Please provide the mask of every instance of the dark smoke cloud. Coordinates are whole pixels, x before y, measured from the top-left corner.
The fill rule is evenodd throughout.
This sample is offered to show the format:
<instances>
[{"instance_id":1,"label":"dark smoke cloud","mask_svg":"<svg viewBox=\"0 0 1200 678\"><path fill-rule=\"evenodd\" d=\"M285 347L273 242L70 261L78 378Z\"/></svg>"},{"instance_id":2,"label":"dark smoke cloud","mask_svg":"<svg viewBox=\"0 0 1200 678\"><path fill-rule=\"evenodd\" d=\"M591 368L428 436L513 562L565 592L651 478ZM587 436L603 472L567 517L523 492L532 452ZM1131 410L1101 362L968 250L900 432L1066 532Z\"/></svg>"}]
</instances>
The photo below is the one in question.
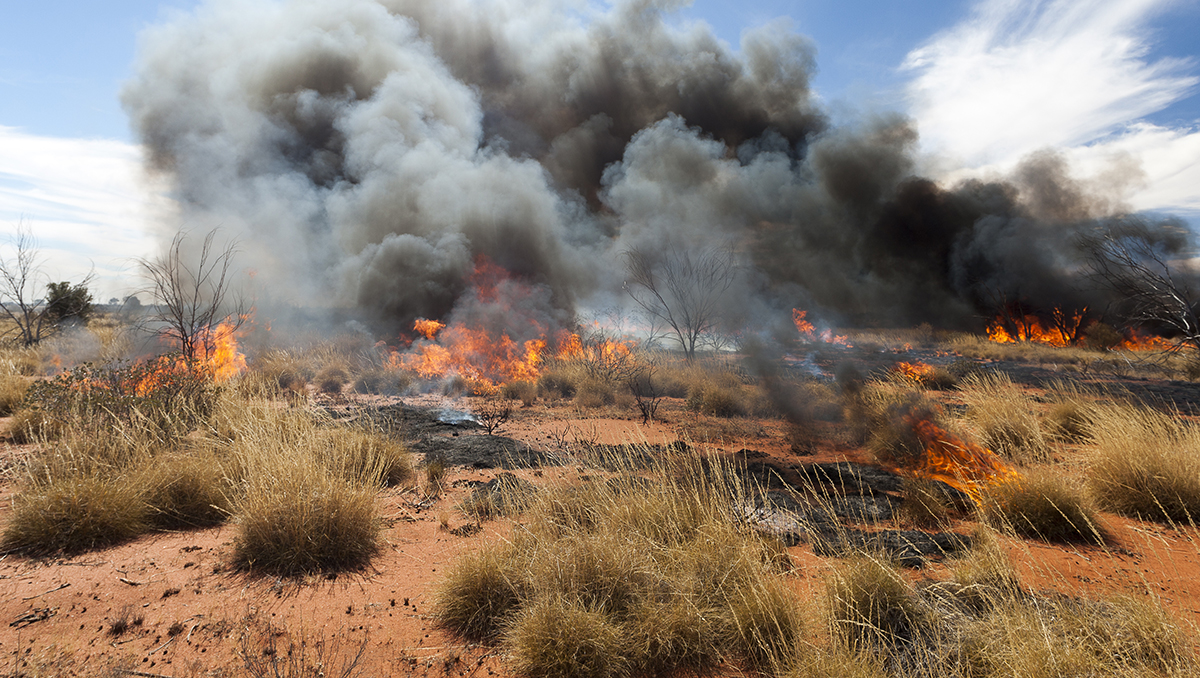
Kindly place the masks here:
<instances>
[{"instance_id":1,"label":"dark smoke cloud","mask_svg":"<svg viewBox=\"0 0 1200 678\"><path fill-rule=\"evenodd\" d=\"M123 91L123 102L148 151L148 166L173 178L184 224L194 230L218 226L237 239L275 298L353 308L395 330L419 316L480 315L469 281L481 254L539 293L526 299L547 322L565 323L572 309L601 295L620 295L621 251L640 249L734 247L745 271L729 296L735 324L760 324L767 313L802 304L842 323L971 325L1002 300L1020 300L1034 308L1105 304L1101 293L1081 283L1076 237L1123 210L1117 202L1076 180L1053 152L1033 155L1006 181L972 181L949 187L915 176L916 133L901 115L882 116L852 128L832 128L809 91L816 58L811 43L779 22L746 32L736 53L702 25L673 26L663 16L679 2L628 0L602 14L582 16L561 3L508 0L211 0L192 13L144 33L136 74Z\"/></svg>"}]
</instances>

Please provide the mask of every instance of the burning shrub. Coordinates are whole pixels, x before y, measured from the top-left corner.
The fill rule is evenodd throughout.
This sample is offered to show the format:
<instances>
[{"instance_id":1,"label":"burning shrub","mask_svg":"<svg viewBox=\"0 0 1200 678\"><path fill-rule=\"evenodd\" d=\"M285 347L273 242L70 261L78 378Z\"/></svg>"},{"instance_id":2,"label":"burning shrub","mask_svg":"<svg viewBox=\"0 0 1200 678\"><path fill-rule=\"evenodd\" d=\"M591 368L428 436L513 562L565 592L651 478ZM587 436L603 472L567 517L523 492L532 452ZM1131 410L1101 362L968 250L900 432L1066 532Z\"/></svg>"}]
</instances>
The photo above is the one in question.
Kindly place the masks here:
<instances>
[{"instance_id":1,"label":"burning shrub","mask_svg":"<svg viewBox=\"0 0 1200 678\"><path fill-rule=\"evenodd\" d=\"M1096 410L1090 431L1097 446L1088 471L1088 487L1102 506L1117 513L1146 519L1191 524L1200 516L1200 430L1195 425L1146 407L1115 406Z\"/></svg>"},{"instance_id":2,"label":"burning shrub","mask_svg":"<svg viewBox=\"0 0 1200 678\"><path fill-rule=\"evenodd\" d=\"M114 424L148 426L167 436L179 436L193 430L210 416L217 400L218 389L204 369L187 367L175 356L169 355L138 363L120 361L97 366L87 364L81 365L52 379L37 382L30 387L25 402L32 407L44 410L48 416L67 422L87 422L102 427Z\"/></svg>"},{"instance_id":3,"label":"burning shrub","mask_svg":"<svg viewBox=\"0 0 1200 678\"><path fill-rule=\"evenodd\" d=\"M242 494L236 502L237 534L234 541L234 561L242 567L287 576L355 569L365 566L378 549L379 522L375 512L375 499L373 491L334 477L319 468L306 467L301 460L291 467L271 471L260 469L248 478Z\"/></svg>"},{"instance_id":4,"label":"burning shrub","mask_svg":"<svg viewBox=\"0 0 1200 678\"><path fill-rule=\"evenodd\" d=\"M1022 478L994 485L986 491L982 505L985 517L1007 530L1019 535L1049 541L1070 542L1077 541L1103 543L1105 538L1091 504L1083 492L1058 472L1042 471L1026 475Z\"/></svg>"},{"instance_id":5,"label":"burning shrub","mask_svg":"<svg viewBox=\"0 0 1200 678\"><path fill-rule=\"evenodd\" d=\"M1022 390L1006 374L995 372L969 377L960 384L959 391L968 408L967 416L979 428L984 445L1011 460L1023 463L1046 461L1049 457L1049 449L1043 437L1037 417L1031 412L1028 399Z\"/></svg>"}]
</instances>

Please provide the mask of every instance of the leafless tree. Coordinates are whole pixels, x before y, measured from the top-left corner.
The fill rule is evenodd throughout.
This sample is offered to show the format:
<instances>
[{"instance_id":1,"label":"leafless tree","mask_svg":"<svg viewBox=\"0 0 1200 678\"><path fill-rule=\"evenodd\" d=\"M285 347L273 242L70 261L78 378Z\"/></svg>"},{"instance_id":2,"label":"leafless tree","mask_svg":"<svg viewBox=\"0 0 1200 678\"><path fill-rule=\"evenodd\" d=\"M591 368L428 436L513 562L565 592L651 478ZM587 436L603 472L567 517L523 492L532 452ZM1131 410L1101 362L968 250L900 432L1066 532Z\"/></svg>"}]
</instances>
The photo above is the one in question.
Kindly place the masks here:
<instances>
[{"instance_id":1,"label":"leafless tree","mask_svg":"<svg viewBox=\"0 0 1200 678\"><path fill-rule=\"evenodd\" d=\"M155 333L177 344L186 360L192 361L212 350L215 337L211 330L224 321L236 328L244 321L245 305L232 288L231 269L237 250L235 242L218 249L214 245L216 230L205 235L197 253L191 256L185 251L186 231L177 234L165 252L156 258L141 258L138 262L149 285L146 291L153 299L157 309L148 316Z\"/></svg>"},{"instance_id":2,"label":"leafless tree","mask_svg":"<svg viewBox=\"0 0 1200 678\"><path fill-rule=\"evenodd\" d=\"M37 291L46 287L49 281L41 270L40 259L36 241L29 229L23 224L19 224L16 233L10 241L15 253L13 258L0 260L0 308L14 326L5 331L5 336L14 335L21 345L30 346L38 343L57 329L64 318L47 312L42 298ZM91 283L93 275L89 274L78 286L85 288Z\"/></svg>"},{"instance_id":3,"label":"leafless tree","mask_svg":"<svg viewBox=\"0 0 1200 678\"><path fill-rule=\"evenodd\" d=\"M1195 275L1173 260L1177 248L1167 246L1159 239L1140 229L1134 229L1093 234L1080 240L1091 278L1121 299L1118 311L1135 325L1148 325L1174 330L1178 346L1189 345L1200 350L1200 305L1194 293Z\"/></svg>"},{"instance_id":4,"label":"leafless tree","mask_svg":"<svg viewBox=\"0 0 1200 678\"><path fill-rule=\"evenodd\" d=\"M688 361L694 360L697 346L703 344L703 337L718 330L723 298L736 279L738 269L733 252L727 248L710 248L695 254L686 250L670 247L658 253L636 247L624 253L627 275L625 289L651 319L664 323L682 348Z\"/></svg>"}]
</instances>

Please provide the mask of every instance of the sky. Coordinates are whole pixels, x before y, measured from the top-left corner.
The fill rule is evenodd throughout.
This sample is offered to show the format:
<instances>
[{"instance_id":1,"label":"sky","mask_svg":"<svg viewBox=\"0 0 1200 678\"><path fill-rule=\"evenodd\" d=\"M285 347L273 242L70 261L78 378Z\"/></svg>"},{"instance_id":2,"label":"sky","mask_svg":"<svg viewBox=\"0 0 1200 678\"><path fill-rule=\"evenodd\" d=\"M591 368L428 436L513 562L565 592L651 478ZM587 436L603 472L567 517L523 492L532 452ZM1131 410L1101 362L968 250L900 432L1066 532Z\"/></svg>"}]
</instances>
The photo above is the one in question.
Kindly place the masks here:
<instances>
[{"instance_id":1,"label":"sky","mask_svg":"<svg viewBox=\"0 0 1200 678\"><path fill-rule=\"evenodd\" d=\"M1200 0L698 0L678 10L676 21L704 21L735 48L743 30L782 18L816 44L818 70L813 87L836 124L850 124L876 112L899 111L915 119L921 135L922 171L943 180L1002 174L1028 153L1050 147L1064 154L1079 177L1118 192L1132 209L1178 215L1200 227L1200 40ZM77 280L91 271L100 300L136 291L136 258L154 254L150 227L170 212L165 190L140 172L140 151L117 96L132 71L140 30L200 4L191 0L111 0L102 4L80 0L45 0L35 3L7 3L0 26L0 245L22 225L38 240L43 266L49 278Z\"/></svg>"}]
</instances>

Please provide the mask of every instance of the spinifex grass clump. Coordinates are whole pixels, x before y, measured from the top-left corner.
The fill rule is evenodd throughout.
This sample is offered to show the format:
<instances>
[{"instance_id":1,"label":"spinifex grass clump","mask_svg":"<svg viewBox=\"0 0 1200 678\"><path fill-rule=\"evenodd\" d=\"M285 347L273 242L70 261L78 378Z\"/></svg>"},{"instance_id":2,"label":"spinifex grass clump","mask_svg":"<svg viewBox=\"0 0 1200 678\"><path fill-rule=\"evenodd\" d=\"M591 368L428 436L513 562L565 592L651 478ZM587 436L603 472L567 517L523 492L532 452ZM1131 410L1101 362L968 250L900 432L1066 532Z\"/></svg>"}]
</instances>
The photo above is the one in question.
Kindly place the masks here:
<instances>
[{"instance_id":1,"label":"spinifex grass clump","mask_svg":"<svg viewBox=\"0 0 1200 678\"><path fill-rule=\"evenodd\" d=\"M1102 506L1117 513L1146 519L1191 524L1200 516L1200 429L1194 424L1150 408L1130 405L1099 407L1091 417L1090 434L1096 445L1088 473L1088 487Z\"/></svg>"},{"instance_id":2,"label":"spinifex grass clump","mask_svg":"<svg viewBox=\"0 0 1200 678\"><path fill-rule=\"evenodd\" d=\"M1025 474L1021 477L989 487L983 498L983 513L991 521L1006 530L1022 536L1049 541L1064 542L1078 541L1100 543L1106 540L1091 501L1082 490L1059 472L1042 470Z\"/></svg>"},{"instance_id":3,"label":"spinifex grass clump","mask_svg":"<svg viewBox=\"0 0 1200 678\"><path fill-rule=\"evenodd\" d=\"M963 380L959 387L960 396L967 405L967 417L979 429L984 446L1014 461L1022 463L1045 461L1049 455L1049 449L1044 438L1037 418L1031 410L1029 399L1018 385L1014 384L1008 376L998 371L973 375Z\"/></svg>"},{"instance_id":4,"label":"spinifex grass clump","mask_svg":"<svg viewBox=\"0 0 1200 678\"><path fill-rule=\"evenodd\" d=\"M558 487L539 493L509 541L493 544L460 560L443 581L437 597L437 615L443 625L468 637L500 641L522 673L537 676L602 676L710 666L720 657L735 658L757 668L777 668L793 660L801 632L800 605L779 575L780 546L760 537L732 517L745 489L727 469L700 466L695 460L677 459L655 467L652 482L594 480L577 487ZM605 460L606 467L628 465L628 460Z\"/></svg>"}]
</instances>

